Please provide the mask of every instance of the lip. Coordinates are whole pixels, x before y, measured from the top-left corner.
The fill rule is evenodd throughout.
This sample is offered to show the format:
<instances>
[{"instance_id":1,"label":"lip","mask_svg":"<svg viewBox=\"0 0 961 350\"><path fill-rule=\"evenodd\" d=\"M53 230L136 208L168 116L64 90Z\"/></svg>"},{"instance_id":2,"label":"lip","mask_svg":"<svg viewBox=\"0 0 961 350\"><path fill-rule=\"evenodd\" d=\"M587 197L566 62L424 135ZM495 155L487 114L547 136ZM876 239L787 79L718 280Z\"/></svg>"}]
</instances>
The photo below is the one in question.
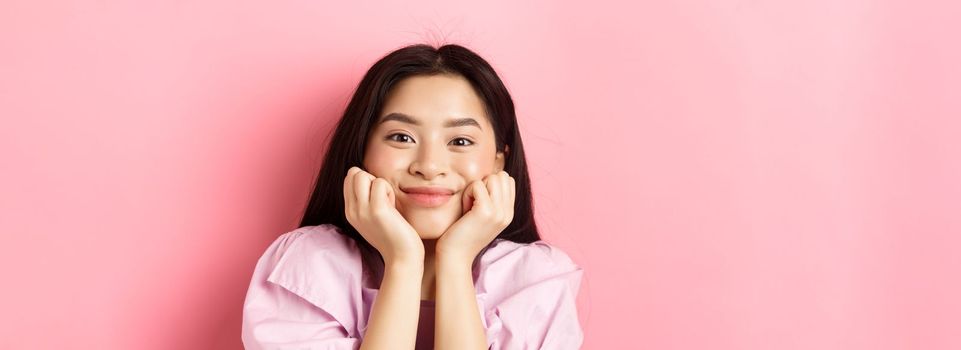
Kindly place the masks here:
<instances>
[{"instance_id":1,"label":"lip","mask_svg":"<svg viewBox=\"0 0 961 350\"><path fill-rule=\"evenodd\" d=\"M454 191L443 187L411 187L409 188L401 188L401 192L404 192L404 197L408 198L418 205L425 207L436 207L447 203L453 195Z\"/></svg>"}]
</instances>

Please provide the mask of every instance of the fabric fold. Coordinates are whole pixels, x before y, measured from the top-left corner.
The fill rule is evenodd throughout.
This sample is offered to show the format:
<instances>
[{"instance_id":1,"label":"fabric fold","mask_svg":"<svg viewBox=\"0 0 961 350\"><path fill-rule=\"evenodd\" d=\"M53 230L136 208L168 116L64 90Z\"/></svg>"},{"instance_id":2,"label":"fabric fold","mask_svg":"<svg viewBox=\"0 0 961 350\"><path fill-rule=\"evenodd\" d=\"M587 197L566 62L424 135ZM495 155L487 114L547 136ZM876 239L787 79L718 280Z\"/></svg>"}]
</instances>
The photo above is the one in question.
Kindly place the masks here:
<instances>
[{"instance_id":1,"label":"fabric fold","mask_svg":"<svg viewBox=\"0 0 961 350\"><path fill-rule=\"evenodd\" d=\"M379 290L365 286L360 252L355 242L333 224L298 228L277 238L258 261L244 305L243 339L247 349L357 349L367 329L370 312ZM563 251L543 241L520 243L497 239L478 261L475 278L475 299L490 349L578 349L584 338L577 317L576 298L584 271ZM417 343L432 344L432 339L419 339ZM426 337L434 332L419 332L419 336Z\"/></svg>"}]
</instances>

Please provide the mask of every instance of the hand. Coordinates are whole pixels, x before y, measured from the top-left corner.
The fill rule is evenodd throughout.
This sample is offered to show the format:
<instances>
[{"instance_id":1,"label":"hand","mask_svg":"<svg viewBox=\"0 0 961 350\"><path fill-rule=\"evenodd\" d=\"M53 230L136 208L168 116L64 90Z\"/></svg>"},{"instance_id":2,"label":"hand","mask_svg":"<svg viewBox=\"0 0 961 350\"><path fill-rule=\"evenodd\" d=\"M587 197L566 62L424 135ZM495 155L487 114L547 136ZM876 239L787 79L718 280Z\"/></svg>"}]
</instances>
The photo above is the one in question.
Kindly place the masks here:
<instances>
[{"instance_id":1,"label":"hand","mask_svg":"<svg viewBox=\"0 0 961 350\"><path fill-rule=\"evenodd\" d=\"M355 166L350 168L344 182L345 214L348 221L384 258L386 265L398 259L412 259L422 261L424 254L424 246L418 234L396 209L395 204L396 199L392 187L387 180L375 176Z\"/></svg>"},{"instance_id":2,"label":"hand","mask_svg":"<svg viewBox=\"0 0 961 350\"><path fill-rule=\"evenodd\" d=\"M465 213L459 220L452 224L444 234L438 239L436 247L436 255L446 257L454 257L468 263L504 229L512 222L514 213L515 189L515 180L504 171L486 176L483 180L475 180L465 189L463 197Z\"/></svg>"}]
</instances>

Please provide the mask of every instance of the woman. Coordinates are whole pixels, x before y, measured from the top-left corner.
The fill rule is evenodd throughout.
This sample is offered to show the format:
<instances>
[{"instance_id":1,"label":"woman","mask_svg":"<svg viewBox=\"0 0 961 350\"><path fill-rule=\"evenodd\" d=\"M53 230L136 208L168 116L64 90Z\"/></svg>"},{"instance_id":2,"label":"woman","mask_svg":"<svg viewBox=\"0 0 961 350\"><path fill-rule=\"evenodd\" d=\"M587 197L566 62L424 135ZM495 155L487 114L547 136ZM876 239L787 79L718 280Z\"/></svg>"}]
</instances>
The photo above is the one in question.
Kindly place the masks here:
<instances>
[{"instance_id":1,"label":"woman","mask_svg":"<svg viewBox=\"0 0 961 350\"><path fill-rule=\"evenodd\" d=\"M583 271L562 251L541 240L535 225L530 180L511 96L491 66L481 57L460 45L413 45L396 50L377 61L364 76L336 128L299 229L282 234L266 251L256 266L244 306L243 341L247 349L578 349L583 339L574 304Z\"/></svg>"}]
</instances>

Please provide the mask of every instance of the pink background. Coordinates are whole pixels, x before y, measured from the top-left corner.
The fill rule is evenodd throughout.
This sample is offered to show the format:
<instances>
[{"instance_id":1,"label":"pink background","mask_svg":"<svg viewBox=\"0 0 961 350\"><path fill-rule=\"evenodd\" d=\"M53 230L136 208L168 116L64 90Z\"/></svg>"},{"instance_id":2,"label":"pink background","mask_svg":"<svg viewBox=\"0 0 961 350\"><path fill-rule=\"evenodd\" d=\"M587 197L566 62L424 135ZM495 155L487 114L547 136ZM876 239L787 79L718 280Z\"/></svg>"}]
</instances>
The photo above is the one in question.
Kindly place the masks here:
<instances>
[{"instance_id":1,"label":"pink background","mask_svg":"<svg viewBox=\"0 0 961 350\"><path fill-rule=\"evenodd\" d=\"M365 70L380 56L409 42L462 43L486 57L502 75L515 99L532 172L539 224L547 240L566 250L587 271L578 302L588 349L961 349L961 25L958 1L663 1L569 4L503 1L452 5L449 1L334 4L305 1L194 1L122 3L115 1L5 1L0 5L0 250L0 349L239 349L241 308L254 263L273 238L296 227L327 133Z\"/></svg>"}]
</instances>

